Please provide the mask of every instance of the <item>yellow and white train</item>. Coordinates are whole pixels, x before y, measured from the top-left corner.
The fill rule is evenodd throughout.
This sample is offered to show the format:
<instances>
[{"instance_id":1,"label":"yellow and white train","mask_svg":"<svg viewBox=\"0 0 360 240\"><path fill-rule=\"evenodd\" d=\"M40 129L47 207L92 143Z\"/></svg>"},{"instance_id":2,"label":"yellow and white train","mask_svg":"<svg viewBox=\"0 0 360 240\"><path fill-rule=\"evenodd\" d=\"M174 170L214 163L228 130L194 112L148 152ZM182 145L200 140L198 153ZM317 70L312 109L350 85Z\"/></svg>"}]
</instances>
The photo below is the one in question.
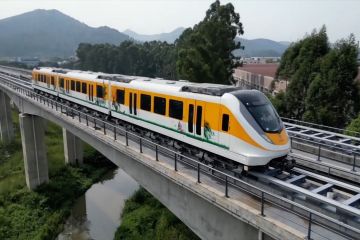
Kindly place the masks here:
<instances>
[{"instance_id":1,"label":"yellow and white train","mask_svg":"<svg viewBox=\"0 0 360 240\"><path fill-rule=\"evenodd\" d=\"M273 106L263 93L255 90L241 90L232 86L208 84L191 83L187 81L181 81L165 80L143 77L101 73L41 67L33 69L32 78L33 89L39 92L52 95L61 99L109 116L163 137L170 139L183 146L187 146L196 154L211 156L215 159L221 159L236 166L265 166L271 164L278 166L286 164L285 158L290 149L288 136L282 122Z\"/></svg>"}]
</instances>

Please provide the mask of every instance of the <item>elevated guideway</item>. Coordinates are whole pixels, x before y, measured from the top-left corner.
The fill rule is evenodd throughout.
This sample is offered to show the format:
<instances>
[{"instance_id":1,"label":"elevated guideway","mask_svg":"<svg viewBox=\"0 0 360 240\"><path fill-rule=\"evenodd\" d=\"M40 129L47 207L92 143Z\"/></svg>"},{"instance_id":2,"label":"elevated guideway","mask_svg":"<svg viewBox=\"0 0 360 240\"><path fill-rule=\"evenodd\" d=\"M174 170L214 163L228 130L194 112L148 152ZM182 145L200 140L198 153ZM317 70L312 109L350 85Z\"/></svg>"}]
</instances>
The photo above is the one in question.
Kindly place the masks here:
<instances>
[{"instance_id":1,"label":"elevated guideway","mask_svg":"<svg viewBox=\"0 0 360 240\"><path fill-rule=\"evenodd\" d=\"M38 116L53 121L96 148L112 161L121 167L162 202L201 237L208 239L238 239L242 235L246 239L251 239L260 232L259 239L269 236L275 239L356 239L360 237L360 231L349 222L334 218L326 210L322 213L312 208L295 201L284 190L281 194L268 191L261 187L260 180L250 184L247 177L238 178L233 175L203 164L167 146L160 145L150 139L139 136L122 128L114 123L100 119L67 105L62 104L45 96L34 93L29 85L14 76L0 74L0 89L10 97L23 113ZM343 201L356 210L356 190L353 194ZM299 177L303 172L294 172L289 174L288 179ZM286 180L282 178L281 182L272 183L281 189L282 185ZM290 187L293 196L299 186ZM323 198L315 195L314 200L320 202ZM336 183L334 190L338 191L340 185ZM320 180L313 176L308 176L306 182L310 181L311 177ZM325 210L329 202L323 205ZM347 215L343 215L345 219L349 219Z\"/></svg>"}]
</instances>

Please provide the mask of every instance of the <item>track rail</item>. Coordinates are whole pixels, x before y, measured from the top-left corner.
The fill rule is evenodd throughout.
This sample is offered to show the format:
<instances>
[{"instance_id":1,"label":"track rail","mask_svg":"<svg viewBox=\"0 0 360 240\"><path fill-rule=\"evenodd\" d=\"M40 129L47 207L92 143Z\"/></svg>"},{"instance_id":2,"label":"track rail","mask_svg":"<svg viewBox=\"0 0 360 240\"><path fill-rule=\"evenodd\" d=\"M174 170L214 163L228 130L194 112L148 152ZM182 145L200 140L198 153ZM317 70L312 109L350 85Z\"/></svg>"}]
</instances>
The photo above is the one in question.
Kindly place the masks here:
<instances>
[{"instance_id":1,"label":"track rail","mask_svg":"<svg viewBox=\"0 0 360 240\"><path fill-rule=\"evenodd\" d=\"M318 204L323 204L325 208L332 209L330 210L340 214L344 213L348 216L354 218L355 221L360 223L360 188L353 185L336 180L299 168L295 168L288 172L281 172L275 169L270 170L264 173L252 172L248 174L256 177L263 182L270 183L275 186L284 189L299 198L315 201Z\"/></svg>"}]
</instances>

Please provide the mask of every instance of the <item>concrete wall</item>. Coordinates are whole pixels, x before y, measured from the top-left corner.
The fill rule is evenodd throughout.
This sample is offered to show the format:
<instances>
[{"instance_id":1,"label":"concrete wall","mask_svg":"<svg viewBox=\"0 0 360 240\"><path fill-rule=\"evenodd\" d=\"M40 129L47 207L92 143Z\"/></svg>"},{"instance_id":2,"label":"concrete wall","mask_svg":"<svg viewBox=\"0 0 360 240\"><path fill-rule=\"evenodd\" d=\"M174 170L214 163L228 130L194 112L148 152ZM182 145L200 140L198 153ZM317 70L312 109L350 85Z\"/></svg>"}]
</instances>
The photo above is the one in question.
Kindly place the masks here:
<instances>
[{"instance_id":1,"label":"concrete wall","mask_svg":"<svg viewBox=\"0 0 360 240\"><path fill-rule=\"evenodd\" d=\"M26 181L27 185L29 189L35 189L39 185L43 183L48 182L48 165L45 145L44 140L44 135L45 131L43 121L41 117L35 115L25 114L19 114L20 125L20 129L22 141L23 156L24 160Z\"/></svg>"},{"instance_id":2,"label":"concrete wall","mask_svg":"<svg viewBox=\"0 0 360 240\"><path fill-rule=\"evenodd\" d=\"M10 98L2 91L0 91L0 140L5 143L7 143L11 141L14 137L14 130L12 121L11 116L12 116L10 104Z\"/></svg>"}]
</instances>

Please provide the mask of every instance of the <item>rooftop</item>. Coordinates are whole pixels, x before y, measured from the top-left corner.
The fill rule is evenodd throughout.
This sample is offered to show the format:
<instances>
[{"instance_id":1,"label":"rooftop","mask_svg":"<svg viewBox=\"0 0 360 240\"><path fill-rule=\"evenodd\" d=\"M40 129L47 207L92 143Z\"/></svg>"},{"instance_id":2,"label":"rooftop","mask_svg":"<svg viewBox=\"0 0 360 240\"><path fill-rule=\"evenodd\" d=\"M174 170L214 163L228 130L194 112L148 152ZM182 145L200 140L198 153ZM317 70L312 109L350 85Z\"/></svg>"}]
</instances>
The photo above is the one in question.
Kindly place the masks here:
<instances>
[{"instance_id":1,"label":"rooftop","mask_svg":"<svg viewBox=\"0 0 360 240\"><path fill-rule=\"evenodd\" d=\"M275 77L276 71L278 67L278 64L270 63L268 64L245 64L241 67L238 68L238 69L253 73L271 77ZM235 74L236 76L236 71Z\"/></svg>"}]
</instances>

